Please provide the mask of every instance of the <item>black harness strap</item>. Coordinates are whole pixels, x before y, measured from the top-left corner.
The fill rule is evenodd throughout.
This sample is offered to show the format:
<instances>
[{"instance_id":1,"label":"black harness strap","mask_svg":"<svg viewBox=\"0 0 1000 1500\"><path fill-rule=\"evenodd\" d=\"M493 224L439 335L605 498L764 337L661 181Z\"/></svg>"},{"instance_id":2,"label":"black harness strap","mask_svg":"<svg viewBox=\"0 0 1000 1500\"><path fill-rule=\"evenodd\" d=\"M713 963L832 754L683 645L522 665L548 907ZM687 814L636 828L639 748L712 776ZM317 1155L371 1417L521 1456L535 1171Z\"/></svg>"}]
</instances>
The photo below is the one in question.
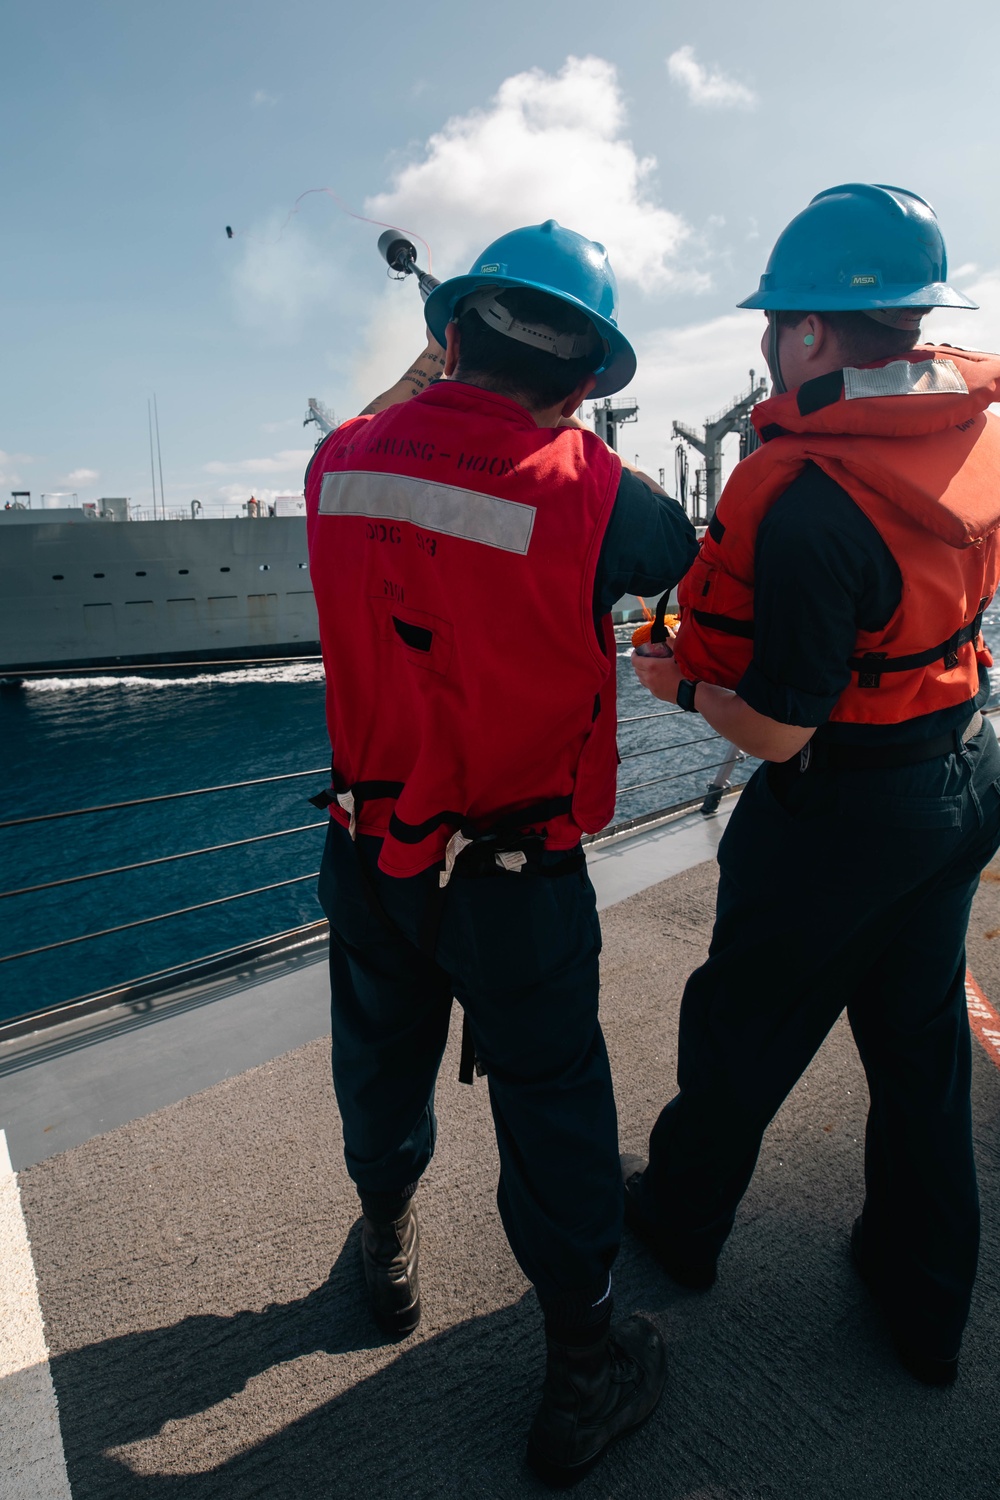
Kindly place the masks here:
<instances>
[{"instance_id":1,"label":"black harness strap","mask_svg":"<svg viewBox=\"0 0 1000 1500\"><path fill-rule=\"evenodd\" d=\"M664 644L668 639L668 634L665 619L669 598L669 591L661 596L656 606L650 634L650 643L655 644Z\"/></svg>"},{"instance_id":2,"label":"black harness strap","mask_svg":"<svg viewBox=\"0 0 1000 1500\"><path fill-rule=\"evenodd\" d=\"M380 780L370 780L354 783L350 789L354 796L356 803L366 802L382 798L395 799L401 795L404 783L400 781Z\"/></svg>"},{"instance_id":3,"label":"black harness strap","mask_svg":"<svg viewBox=\"0 0 1000 1500\"><path fill-rule=\"evenodd\" d=\"M859 674L859 687L879 688L882 674L914 670L928 666L941 659L948 670L958 664L959 652L962 647L975 641L981 630L983 615L991 599L982 598L975 618L945 641L924 651L891 658L887 653L869 653L848 659L848 667Z\"/></svg>"},{"instance_id":4,"label":"black harness strap","mask_svg":"<svg viewBox=\"0 0 1000 1500\"><path fill-rule=\"evenodd\" d=\"M405 823L394 811L391 817L389 831L399 842L410 844L420 843L443 824L453 824L470 838L510 834L570 811L572 806L572 796L568 794L544 799L534 804L506 813L484 825L478 825L467 820L465 814L455 811L444 811L418 824Z\"/></svg>"},{"instance_id":5,"label":"black harness strap","mask_svg":"<svg viewBox=\"0 0 1000 1500\"><path fill-rule=\"evenodd\" d=\"M990 598L982 598L975 618L943 642L920 652L894 657L887 653L871 652L849 658L847 664L851 671L859 674L859 688L879 688L883 674L918 670L942 659L947 670L958 664L960 649L976 640L981 630L984 613L990 602ZM735 637L754 639L754 623L694 609L691 615L699 625Z\"/></svg>"},{"instance_id":6,"label":"black harness strap","mask_svg":"<svg viewBox=\"0 0 1000 1500\"><path fill-rule=\"evenodd\" d=\"M715 614L695 609L692 614L697 623L705 627L730 635L753 640L754 634L754 623L752 619L748 621L740 621L723 615Z\"/></svg>"},{"instance_id":7,"label":"black harness strap","mask_svg":"<svg viewBox=\"0 0 1000 1500\"><path fill-rule=\"evenodd\" d=\"M709 520L707 528L708 534L716 544L721 544L724 538L726 528L718 516L717 511L712 514Z\"/></svg>"},{"instance_id":8,"label":"black harness strap","mask_svg":"<svg viewBox=\"0 0 1000 1500\"><path fill-rule=\"evenodd\" d=\"M372 781L356 783L351 789L357 810L363 802L381 798L396 799L402 793L403 783L399 781ZM322 810L336 801L338 792L346 791L347 787L338 787L337 782L341 779L333 773L331 787L325 789L307 800L314 806Z\"/></svg>"}]
</instances>

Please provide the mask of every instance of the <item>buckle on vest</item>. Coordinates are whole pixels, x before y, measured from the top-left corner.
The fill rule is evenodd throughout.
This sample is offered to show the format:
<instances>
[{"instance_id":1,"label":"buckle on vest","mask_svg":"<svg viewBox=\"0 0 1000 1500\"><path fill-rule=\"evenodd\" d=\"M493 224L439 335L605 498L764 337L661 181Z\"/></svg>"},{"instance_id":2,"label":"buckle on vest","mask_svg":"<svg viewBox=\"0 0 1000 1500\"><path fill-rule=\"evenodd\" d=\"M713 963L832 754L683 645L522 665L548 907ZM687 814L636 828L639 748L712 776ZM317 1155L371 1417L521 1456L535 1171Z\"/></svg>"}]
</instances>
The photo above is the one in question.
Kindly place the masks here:
<instances>
[{"instance_id":1,"label":"buckle on vest","mask_svg":"<svg viewBox=\"0 0 1000 1500\"><path fill-rule=\"evenodd\" d=\"M861 658L862 666L858 672L858 687L866 689L878 689L881 685L881 672L878 665L887 658L888 652L868 652ZM871 664L869 670L863 670L867 664Z\"/></svg>"}]
</instances>

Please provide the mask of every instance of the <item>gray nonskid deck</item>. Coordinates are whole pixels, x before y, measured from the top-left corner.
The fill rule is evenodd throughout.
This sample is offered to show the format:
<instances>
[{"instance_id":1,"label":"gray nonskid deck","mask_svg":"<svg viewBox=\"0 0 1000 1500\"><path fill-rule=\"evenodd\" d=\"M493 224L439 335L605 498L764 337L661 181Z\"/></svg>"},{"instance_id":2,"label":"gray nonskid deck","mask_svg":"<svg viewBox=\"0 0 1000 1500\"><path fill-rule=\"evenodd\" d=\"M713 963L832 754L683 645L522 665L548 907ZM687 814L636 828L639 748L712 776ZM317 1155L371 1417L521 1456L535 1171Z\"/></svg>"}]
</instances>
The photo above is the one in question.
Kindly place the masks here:
<instances>
[{"instance_id":1,"label":"gray nonskid deck","mask_svg":"<svg viewBox=\"0 0 1000 1500\"><path fill-rule=\"evenodd\" d=\"M329 1032L329 990L322 945L312 944L286 958L249 965L240 972L188 983L149 1005L118 1006L0 1044L0 1128L4 1128L16 1171L285 1053ZM716 816L706 820L695 812L672 817L656 827L590 847L588 862L601 909L714 855L733 804L727 802Z\"/></svg>"},{"instance_id":2,"label":"gray nonskid deck","mask_svg":"<svg viewBox=\"0 0 1000 1500\"><path fill-rule=\"evenodd\" d=\"M363 1304L355 1196L346 1175L323 1038L32 1167L21 1176L74 1500L245 1500L249 1497L519 1497L543 1493L522 1467L523 1442L542 1373L541 1317L505 1242L494 1204L496 1157L485 1086L460 1087L454 1036L439 1084L440 1147L420 1191L425 1319L417 1335L400 1345L381 1345ZM641 1307L655 1315L671 1346L671 1375L663 1404L641 1433L619 1446L575 1493L584 1496L703 1500L797 1500L854 1495L905 1500L995 1497L1000 1459L994 1397L1000 1283L1000 1070L975 1047L974 1106L985 1210L981 1269L958 1386L945 1392L920 1387L897 1366L879 1320L847 1261L846 1236L861 1199L866 1085L848 1030L841 1021L773 1124L712 1293L681 1293L628 1238L614 1272L619 1312ZM705 862L606 911L603 1010L619 1101L623 1147L642 1149L649 1125L673 1086L678 1003L684 980L708 947L716 870ZM970 935L970 964L988 995L1000 993L1000 886L981 886Z\"/></svg>"}]
</instances>

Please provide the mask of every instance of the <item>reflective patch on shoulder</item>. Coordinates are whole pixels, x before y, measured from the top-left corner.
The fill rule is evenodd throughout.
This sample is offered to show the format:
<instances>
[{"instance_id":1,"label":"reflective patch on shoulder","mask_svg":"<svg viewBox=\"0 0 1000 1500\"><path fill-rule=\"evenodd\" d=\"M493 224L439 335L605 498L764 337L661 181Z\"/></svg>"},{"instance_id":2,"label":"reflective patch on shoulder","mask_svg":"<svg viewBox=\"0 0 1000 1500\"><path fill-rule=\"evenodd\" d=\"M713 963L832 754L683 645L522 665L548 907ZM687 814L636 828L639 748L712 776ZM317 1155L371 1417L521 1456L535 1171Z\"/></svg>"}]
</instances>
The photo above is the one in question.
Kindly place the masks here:
<instances>
[{"instance_id":1,"label":"reflective patch on shoulder","mask_svg":"<svg viewBox=\"0 0 1000 1500\"><path fill-rule=\"evenodd\" d=\"M868 369L844 368L844 388L845 400L872 397L887 396L968 393L968 387L958 368L952 360L934 360L915 362L904 360L896 361L882 368Z\"/></svg>"},{"instance_id":2,"label":"reflective patch on shoulder","mask_svg":"<svg viewBox=\"0 0 1000 1500\"><path fill-rule=\"evenodd\" d=\"M319 506L320 515L354 516L411 523L420 528L521 555L528 553L536 511L535 507L470 490L402 475L350 471L324 474Z\"/></svg>"}]
</instances>

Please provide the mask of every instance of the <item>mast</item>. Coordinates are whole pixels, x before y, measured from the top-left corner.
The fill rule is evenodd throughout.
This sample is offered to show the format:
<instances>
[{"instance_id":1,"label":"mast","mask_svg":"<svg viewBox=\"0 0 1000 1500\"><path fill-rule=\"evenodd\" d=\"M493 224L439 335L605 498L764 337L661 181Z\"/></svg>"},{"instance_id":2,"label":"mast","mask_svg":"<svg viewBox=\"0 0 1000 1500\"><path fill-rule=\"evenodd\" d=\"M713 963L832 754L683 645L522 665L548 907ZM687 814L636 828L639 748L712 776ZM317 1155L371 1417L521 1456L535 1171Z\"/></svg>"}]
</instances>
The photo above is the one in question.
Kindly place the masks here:
<instances>
[{"instance_id":1,"label":"mast","mask_svg":"<svg viewBox=\"0 0 1000 1500\"><path fill-rule=\"evenodd\" d=\"M156 486L154 456L153 439L152 410L151 401L147 397L147 409L150 453L151 475L153 502L153 519L156 519Z\"/></svg>"},{"instance_id":2,"label":"mast","mask_svg":"<svg viewBox=\"0 0 1000 1500\"><path fill-rule=\"evenodd\" d=\"M307 414L303 422L303 427L314 422L319 428L323 438L339 426L335 414L324 403L316 398L308 398Z\"/></svg>"},{"instance_id":3,"label":"mast","mask_svg":"<svg viewBox=\"0 0 1000 1500\"><path fill-rule=\"evenodd\" d=\"M160 447L160 435L158 421L158 413L156 396L154 392L153 404L156 432L156 439L159 473L161 518L166 520L162 467L162 457Z\"/></svg>"},{"instance_id":4,"label":"mast","mask_svg":"<svg viewBox=\"0 0 1000 1500\"><path fill-rule=\"evenodd\" d=\"M768 385L764 377L757 381L755 372L750 370L750 390L734 398L726 408L706 420L702 436L682 422L673 421L673 435L682 439L705 458L705 471L706 520L712 519L722 488L722 441L731 432L743 432L748 423L749 413L753 406L767 395Z\"/></svg>"},{"instance_id":5,"label":"mast","mask_svg":"<svg viewBox=\"0 0 1000 1500\"><path fill-rule=\"evenodd\" d=\"M608 398L594 403L592 412L595 432L614 452L618 449L617 426L637 420L638 407L635 401L628 398Z\"/></svg>"}]
</instances>

